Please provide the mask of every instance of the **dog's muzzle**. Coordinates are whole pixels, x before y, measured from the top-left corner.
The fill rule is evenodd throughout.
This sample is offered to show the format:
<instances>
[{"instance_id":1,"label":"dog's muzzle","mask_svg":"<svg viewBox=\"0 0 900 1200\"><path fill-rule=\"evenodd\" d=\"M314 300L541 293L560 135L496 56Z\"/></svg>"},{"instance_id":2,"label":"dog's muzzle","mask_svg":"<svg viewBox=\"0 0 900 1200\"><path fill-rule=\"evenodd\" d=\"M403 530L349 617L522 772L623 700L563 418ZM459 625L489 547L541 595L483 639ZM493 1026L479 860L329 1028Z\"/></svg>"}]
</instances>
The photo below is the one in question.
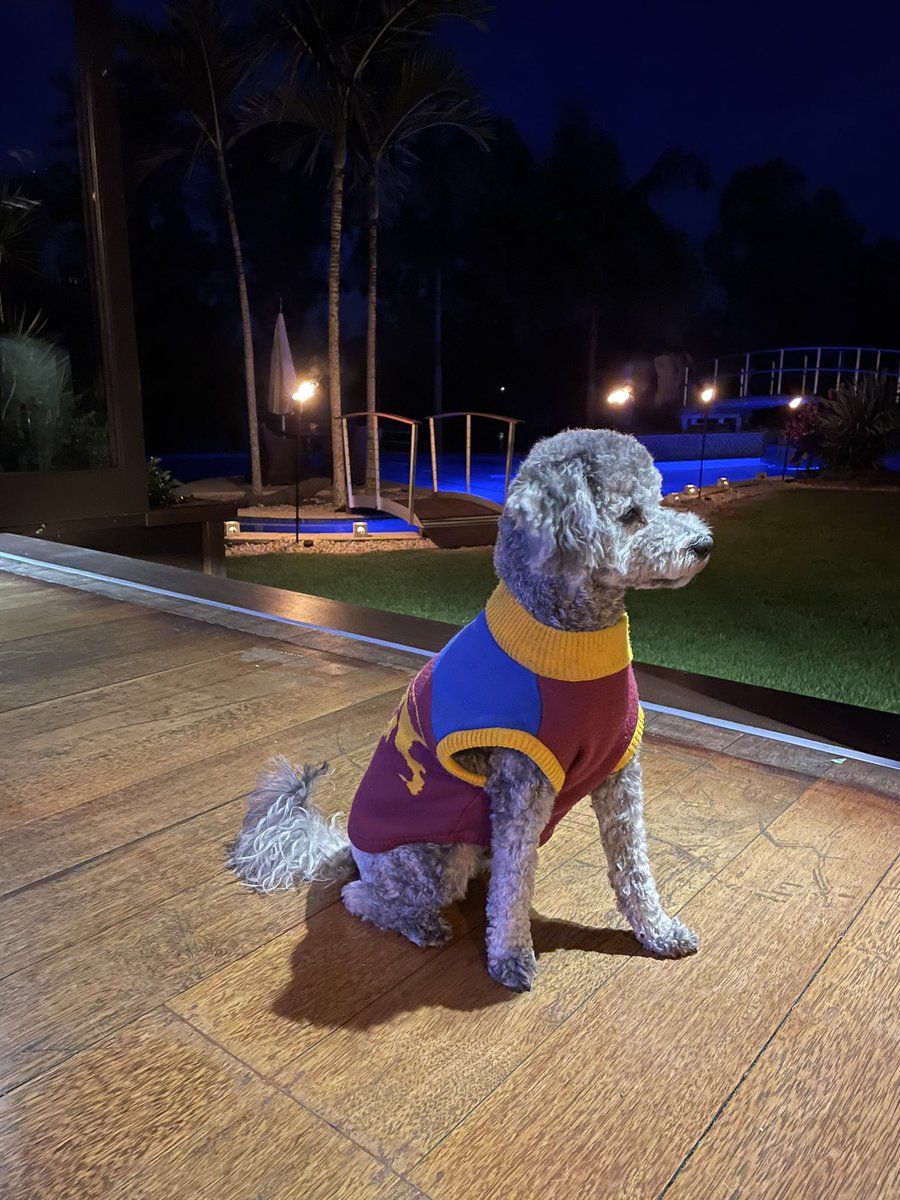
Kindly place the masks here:
<instances>
[{"instance_id":1,"label":"dog's muzzle","mask_svg":"<svg viewBox=\"0 0 900 1200\"><path fill-rule=\"evenodd\" d=\"M714 543L712 538L705 538L696 541L690 545L689 551L696 559L701 560L708 558L712 551Z\"/></svg>"}]
</instances>

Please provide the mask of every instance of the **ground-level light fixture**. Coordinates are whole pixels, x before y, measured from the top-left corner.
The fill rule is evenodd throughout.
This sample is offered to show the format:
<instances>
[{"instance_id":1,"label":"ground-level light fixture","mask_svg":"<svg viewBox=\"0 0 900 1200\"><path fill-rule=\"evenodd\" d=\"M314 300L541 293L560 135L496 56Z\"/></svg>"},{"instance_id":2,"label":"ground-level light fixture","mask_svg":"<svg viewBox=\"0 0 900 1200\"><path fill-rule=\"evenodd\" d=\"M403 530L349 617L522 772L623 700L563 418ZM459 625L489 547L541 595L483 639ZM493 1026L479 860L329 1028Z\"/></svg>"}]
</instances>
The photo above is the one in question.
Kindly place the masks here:
<instances>
[{"instance_id":1,"label":"ground-level light fixture","mask_svg":"<svg viewBox=\"0 0 900 1200\"><path fill-rule=\"evenodd\" d=\"M627 384L611 391L607 396L607 402L613 406L620 406L624 405L633 399L633 390L632 385Z\"/></svg>"},{"instance_id":2,"label":"ground-level light fixture","mask_svg":"<svg viewBox=\"0 0 900 1200\"><path fill-rule=\"evenodd\" d=\"M694 496L698 495L698 489L696 485L692 484L687 484L683 489L683 494L686 496Z\"/></svg>"},{"instance_id":3,"label":"ground-level light fixture","mask_svg":"<svg viewBox=\"0 0 900 1200\"><path fill-rule=\"evenodd\" d=\"M804 396L797 396L788 401L788 409L795 410L802 406L804 402Z\"/></svg>"},{"instance_id":4,"label":"ground-level light fixture","mask_svg":"<svg viewBox=\"0 0 900 1200\"><path fill-rule=\"evenodd\" d=\"M727 489L731 486L730 482L727 477L722 476L717 481L717 486L723 489Z\"/></svg>"},{"instance_id":5,"label":"ground-level light fixture","mask_svg":"<svg viewBox=\"0 0 900 1200\"><path fill-rule=\"evenodd\" d=\"M364 538L368 536L368 526L366 521L354 521L352 526L353 530L353 536L356 538Z\"/></svg>"},{"instance_id":6,"label":"ground-level light fixture","mask_svg":"<svg viewBox=\"0 0 900 1200\"><path fill-rule=\"evenodd\" d=\"M706 386L700 391L699 396L700 401L705 404L711 403L715 397L715 388L711 386Z\"/></svg>"}]
</instances>

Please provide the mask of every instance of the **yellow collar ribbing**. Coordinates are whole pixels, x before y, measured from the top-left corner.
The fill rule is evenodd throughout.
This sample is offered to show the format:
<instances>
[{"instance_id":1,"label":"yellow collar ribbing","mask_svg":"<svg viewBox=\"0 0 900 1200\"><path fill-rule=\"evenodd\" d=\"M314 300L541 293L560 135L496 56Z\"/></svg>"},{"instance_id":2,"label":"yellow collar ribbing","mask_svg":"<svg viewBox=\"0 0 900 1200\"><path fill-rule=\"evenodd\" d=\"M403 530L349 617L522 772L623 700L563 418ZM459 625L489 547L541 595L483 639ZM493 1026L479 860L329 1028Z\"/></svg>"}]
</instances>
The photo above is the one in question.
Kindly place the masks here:
<instances>
[{"instance_id":1,"label":"yellow collar ribbing","mask_svg":"<svg viewBox=\"0 0 900 1200\"><path fill-rule=\"evenodd\" d=\"M511 657L531 671L548 678L571 682L593 680L614 674L626 668L632 660L627 613L612 627L590 632L570 632L558 630L542 624L515 600L502 582L488 600L486 607L487 624L496 642Z\"/></svg>"}]
</instances>

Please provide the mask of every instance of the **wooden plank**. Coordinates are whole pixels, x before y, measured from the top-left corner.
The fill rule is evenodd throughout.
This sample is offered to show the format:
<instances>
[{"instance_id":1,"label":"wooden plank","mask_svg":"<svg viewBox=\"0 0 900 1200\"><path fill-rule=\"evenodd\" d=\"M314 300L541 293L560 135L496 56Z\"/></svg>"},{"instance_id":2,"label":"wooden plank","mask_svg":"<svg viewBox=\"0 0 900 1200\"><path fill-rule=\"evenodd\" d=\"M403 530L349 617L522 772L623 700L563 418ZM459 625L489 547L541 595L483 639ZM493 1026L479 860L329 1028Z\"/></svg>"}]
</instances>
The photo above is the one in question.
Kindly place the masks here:
<instances>
[{"instance_id":1,"label":"wooden plank","mask_svg":"<svg viewBox=\"0 0 900 1200\"><path fill-rule=\"evenodd\" d=\"M48 592L52 589L52 585L8 573L0 567L0 612L19 607L25 602L33 601L43 594Z\"/></svg>"},{"instance_id":2,"label":"wooden plank","mask_svg":"<svg viewBox=\"0 0 900 1200\"><path fill-rule=\"evenodd\" d=\"M282 753L295 762L337 762L344 756L360 776L403 691L401 687L280 730L274 729L206 759L200 760L74 807L0 833L0 893L18 889L113 851L117 848L249 793L260 771L274 754ZM319 801L327 808L333 796L334 808L348 810L356 779L342 784L328 779L320 786ZM161 752L159 765L165 769L165 755Z\"/></svg>"},{"instance_id":3,"label":"wooden plank","mask_svg":"<svg viewBox=\"0 0 900 1200\"><path fill-rule=\"evenodd\" d=\"M75 631L97 624L105 624L127 619L135 613L133 607L120 601L61 587L53 587L51 592L38 593L28 599L26 594L0 613L0 644L12 643L19 639L41 636L65 630Z\"/></svg>"},{"instance_id":4,"label":"wooden plank","mask_svg":"<svg viewBox=\"0 0 900 1200\"><path fill-rule=\"evenodd\" d=\"M38 963L5 978L0 996L0 1026L5 1034L0 1046L0 1090L18 1085L77 1053L289 929L299 926L312 911L335 900L334 892L290 892L262 898L249 894L225 869L161 903L76 944L42 958Z\"/></svg>"},{"instance_id":5,"label":"wooden plank","mask_svg":"<svg viewBox=\"0 0 900 1200\"><path fill-rule=\"evenodd\" d=\"M313 916L298 939L298 930L286 934L170 1002L172 1008L267 1076L289 1067L305 1051L327 1036L335 1026L352 1020L376 999L413 975L448 961L446 948L422 950L396 934L383 932L349 916L341 904ZM573 823L563 824L542 855L540 874L546 876L594 842L595 838ZM484 925L485 887L475 882L466 901L448 911L457 938ZM479 931L474 940L480 946L482 935Z\"/></svg>"},{"instance_id":6,"label":"wooden plank","mask_svg":"<svg viewBox=\"0 0 900 1200\"><path fill-rule=\"evenodd\" d=\"M682 916L702 934L700 954L677 963L631 958L613 983L592 997L410 1175L435 1200L467 1197L546 1198L598 1195L657 1196L871 892L900 847L900 829L890 805L821 781L761 835L687 906Z\"/></svg>"},{"instance_id":7,"label":"wooden plank","mask_svg":"<svg viewBox=\"0 0 900 1200\"><path fill-rule=\"evenodd\" d=\"M706 1200L717 1195L749 1200L764 1196L810 1200L832 1195L852 1200L900 1196L900 1017L896 1006L900 988L900 865L895 864L785 1023L667 1193L669 1200Z\"/></svg>"},{"instance_id":8,"label":"wooden plank","mask_svg":"<svg viewBox=\"0 0 900 1200\"><path fill-rule=\"evenodd\" d=\"M378 1000L364 973L359 988L341 972L335 977L308 951L295 962L291 1019L299 1031L270 1018L271 1000L291 977L283 947L235 967L176 1003L189 1018L259 1070L273 1073L298 1099L347 1130L361 1144L405 1172L462 1119L586 999L619 971L639 948L630 936L614 931L621 926L607 883L597 833L568 819L547 846L550 851L559 836L586 838L573 861L539 880L534 931L542 969L534 992L517 998L493 983L485 971L480 928ZM667 903L677 908L758 835L761 821L769 823L804 791L807 782L787 773L717 759L694 770L650 803L648 822L655 835L651 855ZM343 1003L319 1004L303 984L323 971L326 994L353 997L351 1016ZM312 1023L316 1040L330 1034L311 1050L303 1029Z\"/></svg>"},{"instance_id":9,"label":"wooden plank","mask_svg":"<svg viewBox=\"0 0 900 1200\"><path fill-rule=\"evenodd\" d=\"M79 697L71 697L0 716L0 775L4 780L5 801L0 812L0 830L63 810L158 774L162 763L171 770L297 724L298 715L316 716L369 696L390 691L406 680L405 674L381 667L349 662L339 657L261 641L255 648L187 668L120 684Z\"/></svg>"},{"instance_id":10,"label":"wooden plank","mask_svg":"<svg viewBox=\"0 0 900 1200\"><path fill-rule=\"evenodd\" d=\"M282 617L320 628L345 631L388 640L395 643L438 651L457 632L458 626L363 607L272 587L202 574L192 571L49 542L39 542L14 535L0 534L0 551L21 554L40 562L94 572L109 577Z\"/></svg>"},{"instance_id":11,"label":"wooden plank","mask_svg":"<svg viewBox=\"0 0 900 1200\"><path fill-rule=\"evenodd\" d=\"M121 848L82 866L0 899L0 978L26 968L53 953L99 933L213 877L221 876L225 868L225 847L234 839L246 812L247 800L242 796ZM320 784L317 800L327 814L348 808L361 774L354 757L335 754L330 776Z\"/></svg>"},{"instance_id":12,"label":"wooden plank","mask_svg":"<svg viewBox=\"0 0 900 1200\"><path fill-rule=\"evenodd\" d=\"M397 1182L385 1168L327 1125L260 1080L173 1015L159 1011L51 1074L0 1101L0 1196L49 1200L119 1197L168 1200L223 1200L266 1196L267 1200L352 1200L384 1197Z\"/></svg>"},{"instance_id":13,"label":"wooden plank","mask_svg":"<svg viewBox=\"0 0 900 1200\"><path fill-rule=\"evenodd\" d=\"M111 629L101 625L87 627L74 636L67 630L8 643L0 649L0 713L59 698L209 658L244 645L254 645L253 639L231 630L193 622L166 613L138 608Z\"/></svg>"}]
</instances>

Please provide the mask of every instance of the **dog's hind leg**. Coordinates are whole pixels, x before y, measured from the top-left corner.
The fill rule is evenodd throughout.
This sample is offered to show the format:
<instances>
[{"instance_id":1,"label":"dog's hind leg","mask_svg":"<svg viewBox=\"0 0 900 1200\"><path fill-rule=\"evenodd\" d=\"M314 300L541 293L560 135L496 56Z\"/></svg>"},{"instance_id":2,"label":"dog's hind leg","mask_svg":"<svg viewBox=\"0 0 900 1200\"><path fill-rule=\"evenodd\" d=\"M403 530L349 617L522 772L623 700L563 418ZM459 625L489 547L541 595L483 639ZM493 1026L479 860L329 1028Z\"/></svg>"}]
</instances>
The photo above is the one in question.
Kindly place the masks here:
<instances>
[{"instance_id":1,"label":"dog's hind leg","mask_svg":"<svg viewBox=\"0 0 900 1200\"><path fill-rule=\"evenodd\" d=\"M465 895L470 879L482 868L484 853L480 847L468 845L411 844L378 854L353 851L361 878L344 886L341 898L348 911L384 929L399 932L418 946L436 946L446 944L452 936L451 927L442 914L442 909Z\"/></svg>"},{"instance_id":2,"label":"dog's hind leg","mask_svg":"<svg viewBox=\"0 0 900 1200\"><path fill-rule=\"evenodd\" d=\"M609 877L620 911L629 922L640 942L653 953L661 957L679 957L697 951L698 937L678 919L668 916L662 907L648 858L643 817L643 788L638 753L622 770L608 779L592 795L592 803L599 822L601 838L608 863Z\"/></svg>"},{"instance_id":3,"label":"dog's hind leg","mask_svg":"<svg viewBox=\"0 0 900 1200\"><path fill-rule=\"evenodd\" d=\"M498 983L517 991L529 990L536 972L536 964L533 949L530 912L538 857L539 840L553 808L555 793L543 772L524 754L516 750L496 749L490 755L490 769L485 788L490 799L492 835L491 852L491 874L487 906L487 956L489 973Z\"/></svg>"}]
</instances>

